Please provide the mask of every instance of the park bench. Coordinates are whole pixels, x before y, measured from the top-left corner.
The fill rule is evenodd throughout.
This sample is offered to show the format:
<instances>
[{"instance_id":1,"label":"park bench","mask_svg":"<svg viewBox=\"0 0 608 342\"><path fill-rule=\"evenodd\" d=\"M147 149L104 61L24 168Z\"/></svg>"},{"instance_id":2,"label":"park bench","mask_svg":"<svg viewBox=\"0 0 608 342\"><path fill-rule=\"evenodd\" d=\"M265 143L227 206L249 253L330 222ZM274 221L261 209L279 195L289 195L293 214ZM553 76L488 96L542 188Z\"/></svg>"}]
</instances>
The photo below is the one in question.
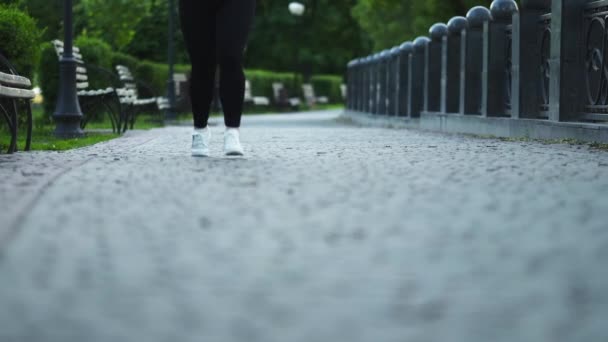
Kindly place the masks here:
<instances>
[{"instance_id":1,"label":"park bench","mask_svg":"<svg viewBox=\"0 0 608 342\"><path fill-rule=\"evenodd\" d=\"M155 111L160 115L164 109L168 109L169 105L168 98L151 96L153 93L149 86L136 80L128 67L121 65L115 67L123 88L117 89L117 93L121 103L125 108L125 118L122 130L125 131L128 127L132 130L138 115L148 110ZM140 90L142 90L149 96L140 97Z\"/></svg>"},{"instance_id":2,"label":"park bench","mask_svg":"<svg viewBox=\"0 0 608 342\"><path fill-rule=\"evenodd\" d=\"M278 108L288 108L296 110L298 109L301 103L300 99L296 97L289 97L287 90L283 84L279 82L275 82L272 84L273 90L274 102Z\"/></svg>"},{"instance_id":3,"label":"park bench","mask_svg":"<svg viewBox=\"0 0 608 342\"><path fill-rule=\"evenodd\" d=\"M116 75L111 71L94 65L86 64L81 53L79 48L74 46L73 52L77 65L77 93L81 107L85 115L80 125L84 129L92 117L86 113L90 110L101 108L106 110L112 125L113 132L117 133L121 133L121 128L126 120L127 115L121 103L119 92L124 95L123 89L120 86L120 81ZM99 75L105 77L108 87L99 89L91 89L90 85L89 70L94 71L96 76ZM58 58L61 59L63 54L63 42L55 39L53 42Z\"/></svg>"},{"instance_id":4,"label":"park bench","mask_svg":"<svg viewBox=\"0 0 608 342\"><path fill-rule=\"evenodd\" d=\"M17 141L19 117L20 109L25 111L27 123L27 133L25 150L30 151L32 128L32 121L31 100L35 97L35 93L32 89L32 83L28 78L20 76L8 60L0 53L0 111L6 122L11 134L11 140L7 152L10 153L17 151Z\"/></svg>"},{"instance_id":5,"label":"park bench","mask_svg":"<svg viewBox=\"0 0 608 342\"><path fill-rule=\"evenodd\" d=\"M268 106L270 105L270 101L267 97L259 96L253 96L252 94L251 83L249 80L246 80L245 85L245 89L244 100L245 104L249 105L258 106Z\"/></svg>"},{"instance_id":6,"label":"park bench","mask_svg":"<svg viewBox=\"0 0 608 342\"><path fill-rule=\"evenodd\" d=\"M302 87L303 94L306 101L309 106L313 106L317 104L317 103L321 104L325 104L329 103L329 100L327 96L323 96L317 97L315 93L314 88L312 84L303 84Z\"/></svg>"}]
</instances>

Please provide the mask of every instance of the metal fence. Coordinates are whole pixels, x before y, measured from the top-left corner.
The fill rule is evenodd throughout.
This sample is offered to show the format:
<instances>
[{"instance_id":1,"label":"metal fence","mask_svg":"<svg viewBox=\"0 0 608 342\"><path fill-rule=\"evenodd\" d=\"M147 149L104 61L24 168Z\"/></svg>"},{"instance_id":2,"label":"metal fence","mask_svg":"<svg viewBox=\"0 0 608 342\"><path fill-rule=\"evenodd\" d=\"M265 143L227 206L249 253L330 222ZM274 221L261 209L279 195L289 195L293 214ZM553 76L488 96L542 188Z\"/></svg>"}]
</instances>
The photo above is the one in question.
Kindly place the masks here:
<instances>
[{"instance_id":1,"label":"metal fence","mask_svg":"<svg viewBox=\"0 0 608 342\"><path fill-rule=\"evenodd\" d=\"M380 115L413 118L429 113L435 113L559 121L600 122L608 121L608 0L597 1L575 0L524 0L518 5L514 0L495 0L489 9L479 6L472 8L465 17L454 17L447 24L437 23L430 28L428 37L421 37L387 50L351 61L348 65L348 110Z\"/></svg>"}]
</instances>

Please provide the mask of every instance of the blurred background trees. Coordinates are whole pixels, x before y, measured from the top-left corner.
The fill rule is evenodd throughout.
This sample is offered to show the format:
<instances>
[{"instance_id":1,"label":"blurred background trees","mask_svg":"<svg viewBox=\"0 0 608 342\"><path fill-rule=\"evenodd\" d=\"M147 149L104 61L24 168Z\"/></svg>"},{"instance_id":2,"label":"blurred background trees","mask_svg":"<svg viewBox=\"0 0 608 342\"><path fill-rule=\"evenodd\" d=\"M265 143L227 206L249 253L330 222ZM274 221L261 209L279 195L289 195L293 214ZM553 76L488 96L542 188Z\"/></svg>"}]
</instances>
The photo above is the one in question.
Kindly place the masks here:
<instances>
[{"instance_id":1,"label":"blurred background trees","mask_svg":"<svg viewBox=\"0 0 608 342\"><path fill-rule=\"evenodd\" d=\"M331 73L342 74L346 63L354 57L394 46L420 35L427 35L429 26L436 22L444 22L454 15L465 15L468 9L475 5L489 5L491 0L300 0L308 9L303 17L292 16L287 10L288 0L258 0L257 15L248 50L246 64L247 68L281 71L299 71L305 74ZM168 19L168 5L166 0L74 0L77 35L104 40L115 51L154 62L165 63ZM0 0L0 4L13 4L25 10L36 20L46 42L62 36L62 0ZM187 63L188 59L181 35L178 31L176 38L178 63Z\"/></svg>"},{"instance_id":2,"label":"blurred background trees","mask_svg":"<svg viewBox=\"0 0 608 342\"><path fill-rule=\"evenodd\" d=\"M302 17L292 16L287 9L290 0L258 0L257 13L246 56L247 69L278 71L301 74L306 79L315 74L343 74L346 64L350 59L394 46L418 36L428 34L428 29L434 22L444 22L456 15L464 15L472 6L479 5L489 6L490 0L301 0L308 8ZM76 36L104 41L114 52L146 62L166 64L168 32L168 0L74 0ZM42 33L41 42L47 42L62 37L62 0L0 0L0 5L9 5L27 12L35 21ZM189 61L180 30L176 35L177 63L187 65Z\"/></svg>"}]
</instances>

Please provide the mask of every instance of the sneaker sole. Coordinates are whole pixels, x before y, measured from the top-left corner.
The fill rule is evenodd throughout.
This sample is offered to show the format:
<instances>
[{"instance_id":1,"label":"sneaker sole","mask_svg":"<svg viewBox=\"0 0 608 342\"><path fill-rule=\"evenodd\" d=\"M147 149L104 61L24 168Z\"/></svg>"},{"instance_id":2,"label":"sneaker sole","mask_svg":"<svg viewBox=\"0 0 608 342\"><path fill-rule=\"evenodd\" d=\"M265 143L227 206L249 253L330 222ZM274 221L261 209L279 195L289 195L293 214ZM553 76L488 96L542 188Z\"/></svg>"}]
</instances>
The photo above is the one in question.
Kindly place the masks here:
<instances>
[{"instance_id":1,"label":"sneaker sole","mask_svg":"<svg viewBox=\"0 0 608 342\"><path fill-rule=\"evenodd\" d=\"M209 157L209 153L207 151L207 153L200 151L192 151L192 154L190 154L194 157Z\"/></svg>"},{"instance_id":2,"label":"sneaker sole","mask_svg":"<svg viewBox=\"0 0 608 342\"><path fill-rule=\"evenodd\" d=\"M229 152L226 152L225 155L228 156L243 156L244 154L243 152L237 151L233 151Z\"/></svg>"}]
</instances>

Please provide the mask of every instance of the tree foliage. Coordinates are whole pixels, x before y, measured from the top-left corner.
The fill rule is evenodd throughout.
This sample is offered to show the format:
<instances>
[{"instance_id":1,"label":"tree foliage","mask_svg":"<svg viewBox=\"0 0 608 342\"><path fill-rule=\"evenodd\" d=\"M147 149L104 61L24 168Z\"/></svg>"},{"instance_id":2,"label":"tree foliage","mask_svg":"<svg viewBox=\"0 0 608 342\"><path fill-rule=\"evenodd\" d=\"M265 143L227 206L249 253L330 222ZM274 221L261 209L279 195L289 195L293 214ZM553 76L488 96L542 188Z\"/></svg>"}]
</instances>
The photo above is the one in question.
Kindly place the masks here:
<instances>
[{"instance_id":1,"label":"tree foliage","mask_svg":"<svg viewBox=\"0 0 608 342\"><path fill-rule=\"evenodd\" d=\"M101 38L115 48L121 49L128 45L136 34L135 28L142 18L148 13L150 2L149 0L80 0L81 11L80 22L83 26L83 30L91 37Z\"/></svg>"},{"instance_id":2,"label":"tree foliage","mask_svg":"<svg viewBox=\"0 0 608 342\"><path fill-rule=\"evenodd\" d=\"M247 53L247 66L258 68L280 70L300 70L306 73L341 73L346 63L355 56L369 50L371 44L350 13L352 7L356 4L357 0L308 0L302 1L307 7L305 15L301 17L293 17L288 10L288 1L282 0L258 0L257 14Z\"/></svg>"},{"instance_id":3,"label":"tree foliage","mask_svg":"<svg viewBox=\"0 0 608 342\"><path fill-rule=\"evenodd\" d=\"M444 22L456 15L465 15L468 9L475 5L490 5L490 0L298 0L306 5L306 14L301 17L294 17L288 12L288 0L258 0L256 18L247 52L246 66L250 68L291 71L297 70L307 75L314 73L341 73L346 63L353 57L368 54L373 48L377 50L394 46L420 35L427 35L429 27L436 22ZM162 63L166 62L168 14L168 0L74 0L76 34L101 39L109 43L113 50L123 52L139 58ZM33 16L44 33L44 39L49 40L62 37L62 0L0 0L0 3L14 3L26 9ZM188 61L181 32L176 30L177 61L183 63Z\"/></svg>"},{"instance_id":4,"label":"tree foliage","mask_svg":"<svg viewBox=\"0 0 608 342\"><path fill-rule=\"evenodd\" d=\"M14 6L6 6L0 2L0 53L12 63L20 74L28 77L32 77L34 69L38 62L39 56L39 47L41 33L36 24L34 19Z\"/></svg>"},{"instance_id":5,"label":"tree foliage","mask_svg":"<svg viewBox=\"0 0 608 342\"><path fill-rule=\"evenodd\" d=\"M135 27L135 34L132 40L122 51L140 59L145 59L157 62L167 62L167 56L168 26L169 10L168 1L164 0L151 0L149 11L139 22ZM188 57L182 33L177 26L175 35L176 55L176 60L180 63L184 63L188 62Z\"/></svg>"}]
</instances>

